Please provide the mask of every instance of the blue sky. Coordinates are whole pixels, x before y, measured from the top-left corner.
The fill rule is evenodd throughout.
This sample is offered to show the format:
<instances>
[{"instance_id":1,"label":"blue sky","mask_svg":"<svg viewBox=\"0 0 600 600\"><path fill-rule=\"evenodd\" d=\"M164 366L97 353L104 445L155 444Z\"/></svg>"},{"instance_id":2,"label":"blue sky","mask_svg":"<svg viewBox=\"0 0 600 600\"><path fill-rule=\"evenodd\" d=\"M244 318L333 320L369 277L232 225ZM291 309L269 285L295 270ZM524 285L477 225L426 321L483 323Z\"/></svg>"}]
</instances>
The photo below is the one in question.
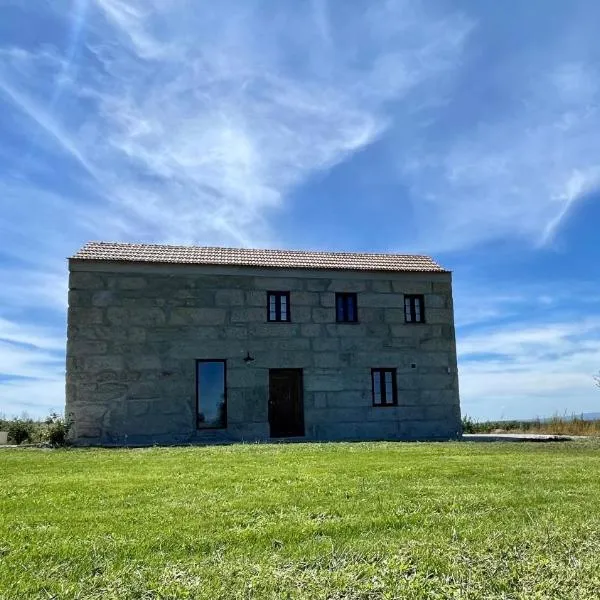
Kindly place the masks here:
<instances>
[{"instance_id":1,"label":"blue sky","mask_svg":"<svg viewBox=\"0 0 600 600\"><path fill-rule=\"evenodd\" d=\"M429 253L454 272L462 411L476 418L509 418L600 410L600 392L592 382L600 366L600 46L597 42L600 5L596 0L489 0L289 1L98 0L44 1L0 0L0 240L0 413L42 415L63 405L67 257L88 239L323 249Z\"/></svg>"}]
</instances>

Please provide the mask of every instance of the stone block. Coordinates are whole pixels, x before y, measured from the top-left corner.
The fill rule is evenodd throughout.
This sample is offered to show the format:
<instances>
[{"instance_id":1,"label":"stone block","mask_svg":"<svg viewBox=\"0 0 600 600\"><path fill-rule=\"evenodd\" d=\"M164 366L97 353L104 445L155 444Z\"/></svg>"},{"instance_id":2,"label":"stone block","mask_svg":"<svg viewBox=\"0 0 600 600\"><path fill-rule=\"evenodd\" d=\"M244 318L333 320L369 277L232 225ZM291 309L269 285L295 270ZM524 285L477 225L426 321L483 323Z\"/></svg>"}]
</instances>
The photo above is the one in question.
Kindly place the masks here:
<instances>
[{"instance_id":1,"label":"stone block","mask_svg":"<svg viewBox=\"0 0 600 600\"><path fill-rule=\"evenodd\" d=\"M249 342L248 347L251 352L270 351L306 351L310 350L310 340L305 338L293 338L279 338L257 339L253 339Z\"/></svg>"},{"instance_id":2,"label":"stone block","mask_svg":"<svg viewBox=\"0 0 600 600\"><path fill-rule=\"evenodd\" d=\"M140 276L140 277L127 276L125 277L121 277L117 279L117 287L122 290L141 290L147 287L147 283L146 278Z\"/></svg>"},{"instance_id":3,"label":"stone block","mask_svg":"<svg viewBox=\"0 0 600 600\"><path fill-rule=\"evenodd\" d=\"M343 377L337 373L332 373L328 375L315 375L307 372L304 377L304 388L308 391L320 392L335 391L341 391L345 389Z\"/></svg>"},{"instance_id":4,"label":"stone block","mask_svg":"<svg viewBox=\"0 0 600 600\"><path fill-rule=\"evenodd\" d=\"M329 308L315 307L317 308L312 308L312 319L314 323L330 323L335 320L335 315L333 310Z\"/></svg>"},{"instance_id":5,"label":"stone block","mask_svg":"<svg viewBox=\"0 0 600 600\"><path fill-rule=\"evenodd\" d=\"M326 408L327 404L328 392L313 392L313 407L317 409L322 408Z\"/></svg>"},{"instance_id":6,"label":"stone block","mask_svg":"<svg viewBox=\"0 0 600 600\"><path fill-rule=\"evenodd\" d=\"M438 404L434 405L428 405L424 406L424 419L430 420L451 421L449 422L456 421L458 414L455 406L450 404L446 405L442 404Z\"/></svg>"},{"instance_id":7,"label":"stone block","mask_svg":"<svg viewBox=\"0 0 600 600\"><path fill-rule=\"evenodd\" d=\"M451 340L442 338L427 338L419 341L419 349L421 350L435 352L444 352L451 353L453 346Z\"/></svg>"},{"instance_id":8,"label":"stone block","mask_svg":"<svg viewBox=\"0 0 600 600\"><path fill-rule=\"evenodd\" d=\"M340 340L336 338L316 337L311 340L312 349L316 352L335 351L340 348Z\"/></svg>"},{"instance_id":9,"label":"stone block","mask_svg":"<svg viewBox=\"0 0 600 600\"><path fill-rule=\"evenodd\" d=\"M423 390L442 390L453 389L455 378L453 374L446 374L424 373L421 370L417 378L417 387Z\"/></svg>"},{"instance_id":10,"label":"stone block","mask_svg":"<svg viewBox=\"0 0 600 600\"><path fill-rule=\"evenodd\" d=\"M336 441L347 440L355 440L360 439L358 432L360 424L354 423L309 423L310 432L310 436L315 439L319 439Z\"/></svg>"},{"instance_id":11,"label":"stone block","mask_svg":"<svg viewBox=\"0 0 600 600\"><path fill-rule=\"evenodd\" d=\"M413 420L400 422L400 433L403 438L417 440L440 439L456 439L458 436L456 429L457 424L449 423L445 421Z\"/></svg>"},{"instance_id":12,"label":"stone block","mask_svg":"<svg viewBox=\"0 0 600 600\"><path fill-rule=\"evenodd\" d=\"M244 390L244 421L247 423L264 422L268 420L268 387L266 386L249 388Z\"/></svg>"},{"instance_id":13,"label":"stone block","mask_svg":"<svg viewBox=\"0 0 600 600\"><path fill-rule=\"evenodd\" d=\"M398 405L400 406L407 407L420 405L421 402L419 390L403 389L398 388Z\"/></svg>"},{"instance_id":14,"label":"stone block","mask_svg":"<svg viewBox=\"0 0 600 600\"><path fill-rule=\"evenodd\" d=\"M390 335L390 326L386 324L382 323L366 323L366 335L370 337L375 337L379 339L387 339Z\"/></svg>"},{"instance_id":15,"label":"stone block","mask_svg":"<svg viewBox=\"0 0 600 600\"><path fill-rule=\"evenodd\" d=\"M229 327L226 327L220 331L226 339L244 340L248 338L248 331L246 327L240 326L233 326Z\"/></svg>"},{"instance_id":16,"label":"stone block","mask_svg":"<svg viewBox=\"0 0 600 600\"><path fill-rule=\"evenodd\" d=\"M375 353L373 352L365 352L355 351L351 357L351 365L359 367L378 368L405 368L411 364L413 357L403 352L399 351L394 352L390 351L385 352L383 351Z\"/></svg>"},{"instance_id":17,"label":"stone block","mask_svg":"<svg viewBox=\"0 0 600 600\"><path fill-rule=\"evenodd\" d=\"M251 323L249 326L249 335L253 338L271 338L282 337L286 338L298 336L299 326L294 324L282 322L275 322L273 323Z\"/></svg>"},{"instance_id":18,"label":"stone block","mask_svg":"<svg viewBox=\"0 0 600 600\"><path fill-rule=\"evenodd\" d=\"M233 424L227 428L227 433L234 439L242 441L255 441L268 440L270 434L269 429L269 422L263 422L261 423L247 423Z\"/></svg>"},{"instance_id":19,"label":"stone block","mask_svg":"<svg viewBox=\"0 0 600 600\"><path fill-rule=\"evenodd\" d=\"M420 391L421 402L425 405L429 405L429 406L441 404L442 405L459 405L459 397L457 391L453 389L426 390L428 389Z\"/></svg>"},{"instance_id":20,"label":"stone block","mask_svg":"<svg viewBox=\"0 0 600 600\"><path fill-rule=\"evenodd\" d=\"M358 424L356 432L356 438L364 440L390 440L399 439L401 436L399 423L397 420L383 421L366 421L366 420Z\"/></svg>"},{"instance_id":21,"label":"stone block","mask_svg":"<svg viewBox=\"0 0 600 600\"><path fill-rule=\"evenodd\" d=\"M227 384L228 388L251 388L259 386L268 386L268 370L263 368L256 368L250 364L239 367L229 368L227 371Z\"/></svg>"},{"instance_id":22,"label":"stone block","mask_svg":"<svg viewBox=\"0 0 600 600\"><path fill-rule=\"evenodd\" d=\"M68 345L69 353L79 357L93 355L106 354L108 346L107 342L99 341L69 341Z\"/></svg>"},{"instance_id":23,"label":"stone block","mask_svg":"<svg viewBox=\"0 0 600 600\"><path fill-rule=\"evenodd\" d=\"M341 323L339 324L327 324L326 327L329 336L334 337L365 337L367 333L366 325L359 323Z\"/></svg>"},{"instance_id":24,"label":"stone block","mask_svg":"<svg viewBox=\"0 0 600 600\"><path fill-rule=\"evenodd\" d=\"M364 292L366 289L366 284L365 280L359 279L333 279L328 287L328 291L333 292Z\"/></svg>"},{"instance_id":25,"label":"stone block","mask_svg":"<svg viewBox=\"0 0 600 600\"><path fill-rule=\"evenodd\" d=\"M452 287L450 282L433 282L432 285L434 293L442 294L451 295L452 291Z\"/></svg>"},{"instance_id":26,"label":"stone block","mask_svg":"<svg viewBox=\"0 0 600 600\"><path fill-rule=\"evenodd\" d=\"M326 292L319 294L319 303L321 307L328 308L335 308L335 293L331 292Z\"/></svg>"},{"instance_id":27,"label":"stone block","mask_svg":"<svg viewBox=\"0 0 600 600\"><path fill-rule=\"evenodd\" d=\"M419 377L417 374L417 369L413 369L408 373L397 373L397 386L398 390L419 390Z\"/></svg>"},{"instance_id":28,"label":"stone block","mask_svg":"<svg viewBox=\"0 0 600 600\"><path fill-rule=\"evenodd\" d=\"M101 371L105 370L114 371L121 371L124 367L124 361L123 356L90 356L85 358L85 368L90 371Z\"/></svg>"},{"instance_id":29,"label":"stone block","mask_svg":"<svg viewBox=\"0 0 600 600\"><path fill-rule=\"evenodd\" d=\"M83 326L103 324L103 310L99 308L70 307L69 312L69 320L72 325Z\"/></svg>"},{"instance_id":30,"label":"stone block","mask_svg":"<svg viewBox=\"0 0 600 600\"><path fill-rule=\"evenodd\" d=\"M401 295L397 294L367 293L363 293L358 297L359 307L359 311L363 308L403 308L403 299Z\"/></svg>"},{"instance_id":31,"label":"stone block","mask_svg":"<svg viewBox=\"0 0 600 600\"><path fill-rule=\"evenodd\" d=\"M215 306L244 306L244 293L242 290L234 289L224 289L222 290L217 290L215 293Z\"/></svg>"},{"instance_id":32,"label":"stone block","mask_svg":"<svg viewBox=\"0 0 600 600\"><path fill-rule=\"evenodd\" d=\"M392 286L393 292L400 294L425 294L432 293L433 289L431 281L423 281L399 279L392 281ZM401 302L403 302L403 298L400 298Z\"/></svg>"},{"instance_id":33,"label":"stone block","mask_svg":"<svg viewBox=\"0 0 600 600\"><path fill-rule=\"evenodd\" d=\"M376 421L395 422L402 418L402 415L405 410L404 408L396 406L372 406L372 403L369 403L368 411L366 417L367 421Z\"/></svg>"},{"instance_id":34,"label":"stone block","mask_svg":"<svg viewBox=\"0 0 600 600\"><path fill-rule=\"evenodd\" d=\"M171 325L220 325L224 324L226 316L226 311L222 308L174 308L171 312L169 323Z\"/></svg>"},{"instance_id":35,"label":"stone block","mask_svg":"<svg viewBox=\"0 0 600 600\"><path fill-rule=\"evenodd\" d=\"M72 289L97 290L106 289L106 282L104 274L100 273L79 271L71 271L69 278L69 288Z\"/></svg>"},{"instance_id":36,"label":"stone block","mask_svg":"<svg viewBox=\"0 0 600 600\"><path fill-rule=\"evenodd\" d=\"M133 354L135 355L125 357L125 362L127 370L160 370L162 366L160 357L155 355L143 355Z\"/></svg>"},{"instance_id":37,"label":"stone block","mask_svg":"<svg viewBox=\"0 0 600 600\"><path fill-rule=\"evenodd\" d=\"M335 423L339 423L341 414L339 409L335 408L327 408L323 409L315 409L310 412L310 421L312 424ZM353 422L360 423L366 421L368 412L368 407L346 407L343 412L344 417L343 418L344 422L349 423Z\"/></svg>"},{"instance_id":38,"label":"stone block","mask_svg":"<svg viewBox=\"0 0 600 600\"><path fill-rule=\"evenodd\" d=\"M250 291L245 291L245 305L252 307L263 307L263 314L265 314L267 303L267 298L266 291L257 291L254 290Z\"/></svg>"},{"instance_id":39,"label":"stone block","mask_svg":"<svg viewBox=\"0 0 600 600\"><path fill-rule=\"evenodd\" d=\"M244 389L238 389L228 388L227 393L227 417L228 429L231 424L244 423L245 418L244 413Z\"/></svg>"},{"instance_id":40,"label":"stone block","mask_svg":"<svg viewBox=\"0 0 600 600\"><path fill-rule=\"evenodd\" d=\"M285 278L263 277L254 277L254 288L267 291L294 291L303 289L303 278Z\"/></svg>"},{"instance_id":41,"label":"stone block","mask_svg":"<svg viewBox=\"0 0 600 600\"><path fill-rule=\"evenodd\" d=\"M92 305L92 292L85 290L69 290L68 295L68 305L72 307L85 308L90 308Z\"/></svg>"},{"instance_id":42,"label":"stone block","mask_svg":"<svg viewBox=\"0 0 600 600\"><path fill-rule=\"evenodd\" d=\"M370 285L371 290L376 293L392 293L392 285L391 281L387 280L372 279Z\"/></svg>"},{"instance_id":43,"label":"stone block","mask_svg":"<svg viewBox=\"0 0 600 600\"><path fill-rule=\"evenodd\" d=\"M307 279L305 282L306 290L314 292L322 292L327 290L331 283L331 279L324 278L322 279Z\"/></svg>"},{"instance_id":44,"label":"stone block","mask_svg":"<svg viewBox=\"0 0 600 600\"><path fill-rule=\"evenodd\" d=\"M326 407L336 409L370 407L372 403L372 399L371 392L366 390L362 391L354 390L345 390L347 391L333 392L326 392ZM344 410L343 412L340 412L340 420L346 420L346 414Z\"/></svg>"},{"instance_id":45,"label":"stone block","mask_svg":"<svg viewBox=\"0 0 600 600\"><path fill-rule=\"evenodd\" d=\"M360 351L364 352L371 351L375 352L383 349L383 343L381 339L373 338L363 338L358 337L354 338L343 338L339 339L339 347L342 352L353 352Z\"/></svg>"},{"instance_id":46,"label":"stone block","mask_svg":"<svg viewBox=\"0 0 600 600\"><path fill-rule=\"evenodd\" d=\"M177 289L167 295L169 302L172 306L208 307L213 307L215 303L215 291L205 289L189 288L188 287ZM162 290L157 290L157 294L164 295L166 291Z\"/></svg>"},{"instance_id":47,"label":"stone block","mask_svg":"<svg viewBox=\"0 0 600 600\"><path fill-rule=\"evenodd\" d=\"M384 319L386 323L393 324L405 324L405 314L403 309L399 308L391 308L385 310L384 315Z\"/></svg>"},{"instance_id":48,"label":"stone block","mask_svg":"<svg viewBox=\"0 0 600 600\"><path fill-rule=\"evenodd\" d=\"M451 309L437 309L433 308L429 309L426 308L425 315L426 321L431 324L447 324L452 323L453 317Z\"/></svg>"},{"instance_id":49,"label":"stone block","mask_svg":"<svg viewBox=\"0 0 600 600\"><path fill-rule=\"evenodd\" d=\"M441 294L427 294L424 299L426 311L433 308L438 309L444 309L449 307L448 296Z\"/></svg>"},{"instance_id":50,"label":"stone block","mask_svg":"<svg viewBox=\"0 0 600 600\"><path fill-rule=\"evenodd\" d=\"M310 323L312 319L311 312L311 307L307 306L296 306L292 304L291 311L291 321L295 323Z\"/></svg>"},{"instance_id":51,"label":"stone block","mask_svg":"<svg viewBox=\"0 0 600 600\"><path fill-rule=\"evenodd\" d=\"M360 321L370 326L370 325L379 324L384 322L384 309L378 308L371 308L358 306L358 316Z\"/></svg>"},{"instance_id":52,"label":"stone block","mask_svg":"<svg viewBox=\"0 0 600 600\"><path fill-rule=\"evenodd\" d=\"M255 361L251 364L261 368L308 368L312 366L313 362L313 353L310 351L296 351L268 350L270 351L258 352L255 353Z\"/></svg>"},{"instance_id":53,"label":"stone block","mask_svg":"<svg viewBox=\"0 0 600 600\"><path fill-rule=\"evenodd\" d=\"M303 324L300 328L300 335L304 337L314 338L322 335L323 330L322 325L318 324Z\"/></svg>"},{"instance_id":54,"label":"stone block","mask_svg":"<svg viewBox=\"0 0 600 600\"><path fill-rule=\"evenodd\" d=\"M164 325L166 322L166 316L164 310L158 307L150 308L131 309L129 312L129 317L128 324L135 326L152 327Z\"/></svg>"},{"instance_id":55,"label":"stone block","mask_svg":"<svg viewBox=\"0 0 600 600\"><path fill-rule=\"evenodd\" d=\"M447 352L420 352L418 355L418 365L421 367L444 367L446 368L450 366L449 355Z\"/></svg>"},{"instance_id":56,"label":"stone block","mask_svg":"<svg viewBox=\"0 0 600 600\"><path fill-rule=\"evenodd\" d=\"M329 352L322 352L318 353L314 353L314 365L319 368L330 368L335 369L343 367L348 365L347 356Z\"/></svg>"},{"instance_id":57,"label":"stone block","mask_svg":"<svg viewBox=\"0 0 600 600\"><path fill-rule=\"evenodd\" d=\"M232 309L230 316L231 323L264 323L266 320L266 303L264 308L240 308Z\"/></svg>"}]
</instances>

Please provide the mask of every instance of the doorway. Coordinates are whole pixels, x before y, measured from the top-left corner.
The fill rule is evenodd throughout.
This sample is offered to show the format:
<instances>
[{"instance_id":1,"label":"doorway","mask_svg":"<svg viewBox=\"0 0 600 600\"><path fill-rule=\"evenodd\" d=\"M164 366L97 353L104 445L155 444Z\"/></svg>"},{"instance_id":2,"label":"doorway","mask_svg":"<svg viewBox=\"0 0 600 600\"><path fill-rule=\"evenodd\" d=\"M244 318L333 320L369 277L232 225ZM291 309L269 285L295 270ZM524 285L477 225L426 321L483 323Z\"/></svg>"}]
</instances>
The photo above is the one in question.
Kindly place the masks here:
<instances>
[{"instance_id":1,"label":"doorway","mask_svg":"<svg viewBox=\"0 0 600 600\"><path fill-rule=\"evenodd\" d=\"M269 369L269 420L271 437L287 437L304 436L303 376L302 369Z\"/></svg>"}]
</instances>

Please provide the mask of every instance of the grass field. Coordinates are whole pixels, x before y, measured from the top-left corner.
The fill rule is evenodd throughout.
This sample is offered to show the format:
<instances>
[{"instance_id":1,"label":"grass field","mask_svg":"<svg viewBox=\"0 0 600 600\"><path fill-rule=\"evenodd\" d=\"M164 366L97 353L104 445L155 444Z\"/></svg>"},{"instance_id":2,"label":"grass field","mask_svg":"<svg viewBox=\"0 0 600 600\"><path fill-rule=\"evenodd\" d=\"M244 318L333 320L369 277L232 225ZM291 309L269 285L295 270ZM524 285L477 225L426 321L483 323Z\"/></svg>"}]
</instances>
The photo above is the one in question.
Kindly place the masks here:
<instances>
[{"instance_id":1,"label":"grass field","mask_svg":"<svg viewBox=\"0 0 600 600\"><path fill-rule=\"evenodd\" d=\"M0 599L57 598L147 599L156 598L475 598L597 598L600 587L600 444L589 442L542 444L404 444L382 443L348 444L242 445L228 447L119 450L0 450Z\"/></svg>"}]
</instances>

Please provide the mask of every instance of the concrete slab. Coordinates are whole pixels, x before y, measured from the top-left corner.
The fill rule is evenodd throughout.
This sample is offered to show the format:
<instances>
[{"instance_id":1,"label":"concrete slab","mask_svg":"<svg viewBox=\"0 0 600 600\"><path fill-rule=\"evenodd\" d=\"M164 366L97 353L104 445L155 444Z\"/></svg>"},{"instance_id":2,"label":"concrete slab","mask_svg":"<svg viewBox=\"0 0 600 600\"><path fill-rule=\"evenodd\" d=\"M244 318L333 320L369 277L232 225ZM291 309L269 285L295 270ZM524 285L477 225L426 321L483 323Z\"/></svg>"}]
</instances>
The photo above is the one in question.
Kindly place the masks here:
<instances>
[{"instance_id":1,"label":"concrete slab","mask_svg":"<svg viewBox=\"0 0 600 600\"><path fill-rule=\"evenodd\" d=\"M469 442L562 442L580 439L586 439L586 436L551 435L545 434L508 433L494 433L492 434L463 434L462 440Z\"/></svg>"}]
</instances>

